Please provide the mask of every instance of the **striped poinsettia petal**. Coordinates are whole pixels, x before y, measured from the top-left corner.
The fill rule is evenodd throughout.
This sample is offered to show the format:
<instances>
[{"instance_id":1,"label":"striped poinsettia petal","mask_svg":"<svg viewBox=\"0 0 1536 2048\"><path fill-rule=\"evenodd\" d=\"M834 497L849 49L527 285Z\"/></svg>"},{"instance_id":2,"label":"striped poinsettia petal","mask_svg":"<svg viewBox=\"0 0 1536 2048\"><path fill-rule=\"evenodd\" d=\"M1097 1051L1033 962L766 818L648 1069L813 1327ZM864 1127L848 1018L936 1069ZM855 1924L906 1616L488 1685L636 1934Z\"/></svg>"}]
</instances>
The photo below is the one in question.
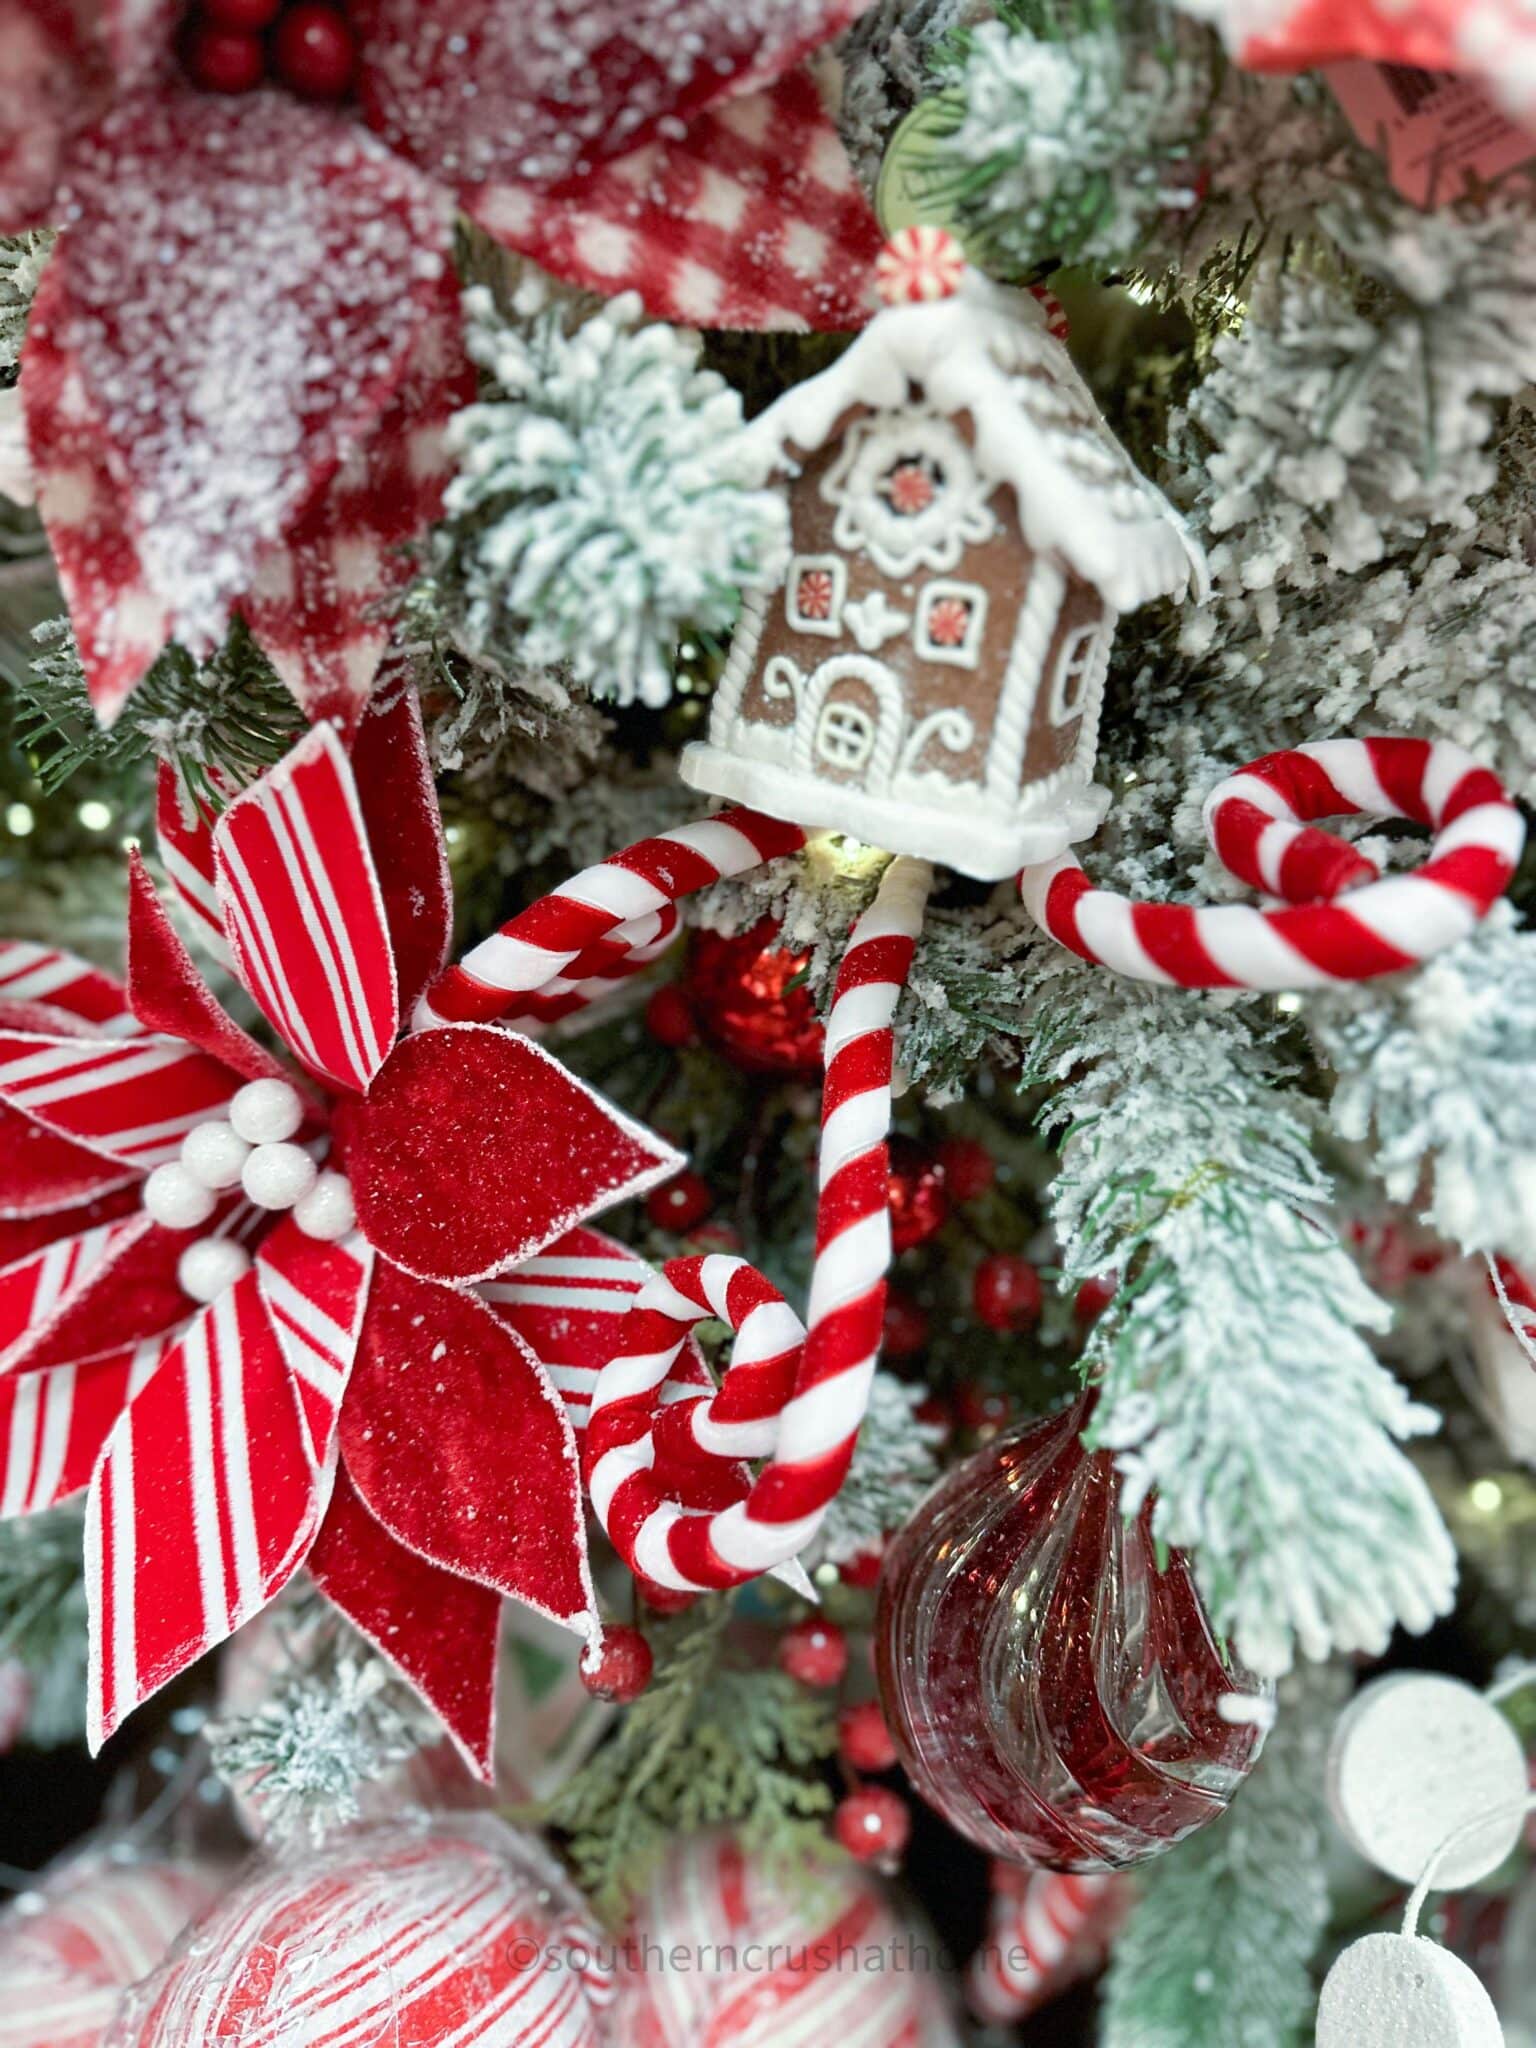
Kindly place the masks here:
<instances>
[{"instance_id":1,"label":"striped poinsettia petal","mask_svg":"<svg viewBox=\"0 0 1536 2048\"><path fill-rule=\"evenodd\" d=\"M166 1348L163 1340L152 1339L83 1363L0 1377L0 1518L39 1512L83 1491L89 1484L101 1451L128 1403L146 1386Z\"/></svg>"},{"instance_id":2,"label":"striped poinsettia petal","mask_svg":"<svg viewBox=\"0 0 1536 2048\"><path fill-rule=\"evenodd\" d=\"M292 1050L310 1069L344 1090L362 1092L382 1064L398 1029L397 991L387 921L350 764L333 729L317 726L226 811L213 832L219 889L236 966L247 987Z\"/></svg>"},{"instance_id":3,"label":"striped poinsettia petal","mask_svg":"<svg viewBox=\"0 0 1536 2048\"><path fill-rule=\"evenodd\" d=\"M44 1218L139 1182L137 1172L56 1134L0 1101L0 1219Z\"/></svg>"},{"instance_id":4,"label":"striped poinsettia petal","mask_svg":"<svg viewBox=\"0 0 1536 2048\"><path fill-rule=\"evenodd\" d=\"M108 1159L146 1170L177 1156L183 1137L193 1125L218 1113L240 1084L240 1077L220 1063L176 1040L152 1034L124 1038L66 1037L45 1033L0 1030L0 1098L38 1123Z\"/></svg>"},{"instance_id":5,"label":"striped poinsettia petal","mask_svg":"<svg viewBox=\"0 0 1536 2048\"><path fill-rule=\"evenodd\" d=\"M110 1253L122 1247L135 1227L130 1223L108 1221L41 1248L0 1270L0 1368L19 1340L50 1322L69 1295L102 1266Z\"/></svg>"},{"instance_id":6,"label":"striped poinsettia petal","mask_svg":"<svg viewBox=\"0 0 1536 2048\"><path fill-rule=\"evenodd\" d=\"M104 1255L61 1296L52 1314L38 1320L0 1360L0 1370L19 1372L78 1362L128 1347L145 1338L170 1336L184 1325L196 1307L179 1285L178 1268L181 1255L194 1238L210 1234L240 1233L247 1225L252 1211L238 1198L229 1198L199 1230L172 1231L156 1224L141 1207L123 1218Z\"/></svg>"},{"instance_id":7,"label":"striped poinsettia petal","mask_svg":"<svg viewBox=\"0 0 1536 2048\"><path fill-rule=\"evenodd\" d=\"M285 1360L253 1269L198 1314L115 1425L93 1481L86 1515L85 1572L90 1615L88 1736L94 1752L134 1708L263 1608L290 1579L309 1548L327 1504L334 1468L315 1468Z\"/></svg>"},{"instance_id":8,"label":"striped poinsettia petal","mask_svg":"<svg viewBox=\"0 0 1536 2048\"><path fill-rule=\"evenodd\" d=\"M340 1242L322 1242L304 1234L291 1219L285 1219L263 1242L256 1261L257 1276L278 1343L290 1371L312 1462L321 1466L330 1455L341 1403L355 1358L367 1300L373 1260L372 1249L356 1231Z\"/></svg>"},{"instance_id":9,"label":"striped poinsettia petal","mask_svg":"<svg viewBox=\"0 0 1536 2048\"><path fill-rule=\"evenodd\" d=\"M111 975L62 950L26 940L0 938L0 1003L45 1003L87 1023L132 1030L138 1028L132 1019L124 986Z\"/></svg>"},{"instance_id":10,"label":"striped poinsettia petal","mask_svg":"<svg viewBox=\"0 0 1536 2048\"><path fill-rule=\"evenodd\" d=\"M173 764L162 760L157 773L156 832L160 862L199 939L213 955L228 964L229 953L224 930L223 912L216 885L213 831L215 812L189 789Z\"/></svg>"}]
</instances>

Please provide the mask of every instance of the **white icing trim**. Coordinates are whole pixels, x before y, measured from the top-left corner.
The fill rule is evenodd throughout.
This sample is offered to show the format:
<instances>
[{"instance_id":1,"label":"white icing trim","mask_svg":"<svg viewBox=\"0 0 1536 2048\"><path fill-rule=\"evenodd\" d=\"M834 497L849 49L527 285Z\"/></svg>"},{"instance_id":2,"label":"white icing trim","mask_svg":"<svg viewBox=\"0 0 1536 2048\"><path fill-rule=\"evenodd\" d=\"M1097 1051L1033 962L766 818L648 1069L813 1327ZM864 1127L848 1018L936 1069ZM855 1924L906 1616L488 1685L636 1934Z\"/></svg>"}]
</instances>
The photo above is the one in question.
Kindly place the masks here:
<instances>
[{"instance_id":1,"label":"white icing trim","mask_svg":"<svg viewBox=\"0 0 1536 2048\"><path fill-rule=\"evenodd\" d=\"M912 615L892 605L884 592L878 588L868 592L860 599L845 608L844 618L860 648L867 653L874 653L889 640L904 633L912 621Z\"/></svg>"},{"instance_id":2,"label":"white icing trim","mask_svg":"<svg viewBox=\"0 0 1536 2048\"><path fill-rule=\"evenodd\" d=\"M1073 767L1085 777L1091 775L1095 764L1108 665L1118 618L1115 612L1107 610L1102 623L1103 637L1103 656L1091 685L1088 701L1085 706L1077 745L1073 758Z\"/></svg>"},{"instance_id":3,"label":"white icing trim","mask_svg":"<svg viewBox=\"0 0 1536 2048\"><path fill-rule=\"evenodd\" d=\"M709 731L711 740L717 743L733 724L748 682L753 672L757 652L763 635L771 594L765 590L755 589L746 593L725 666L718 681L712 701Z\"/></svg>"},{"instance_id":4,"label":"white icing trim","mask_svg":"<svg viewBox=\"0 0 1536 2048\"><path fill-rule=\"evenodd\" d=\"M787 699L795 706L797 714L802 697L805 675L793 658L784 654L777 654L770 657L765 665L762 678L762 690L764 697L771 701L780 702Z\"/></svg>"},{"instance_id":5,"label":"white icing trim","mask_svg":"<svg viewBox=\"0 0 1536 2048\"><path fill-rule=\"evenodd\" d=\"M1016 803L1020 798L1024 759L1035 706L1052 637L1066 591L1066 578L1058 563L1047 557L1037 557L1030 566L1030 577L998 699L985 770L987 792L995 801Z\"/></svg>"},{"instance_id":6,"label":"white icing trim","mask_svg":"<svg viewBox=\"0 0 1536 2048\"><path fill-rule=\"evenodd\" d=\"M925 660L976 670L978 665L990 593L981 584L955 579L936 578L928 582L920 592L914 635L916 652ZM958 645L943 644L932 640L929 621L936 604L952 598L969 604L970 612L965 639Z\"/></svg>"},{"instance_id":7,"label":"white icing trim","mask_svg":"<svg viewBox=\"0 0 1536 2048\"><path fill-rule=\"evenodd\" d=\"M906 720L904 695L899 679L885 664L863 654L837 655L820 664L807 680L796 721L793 759L795 770L802 775L814 775L821 713L834 686L849 678L866 684L873 692L879 709L877 733L864 776L865 787L872 792L888 788L894 771ZM744 722L748 734L754 729Z\"/></svg>"},{"instance_id":8,"label":"white icing trim","mask_svg":"<svg viewBox=\"0 0 1536 2048\"><path fill-rule=\"evenodd\" d=\"M915 404L863 416L848 428L837 460L820 481L820 496L837 509L833 536L839 547L851 552L863 550L886 576L900 579L922 566L941 571L956 568L967 545L988 540L998 530L996 517L987 504L996 482L981 476L970 449L950 421L929 405ZM897 513L882 498L879 487L891 469L912 456L928 456L943 474L930 506L910 516Z\"/></svg>"},{"instance_id":9,"label":"white icing trim","mask_svg":"<svg viewBox=\"0 0 1536 2048\"><path fill-rule=\"evenodd\" d=\"M791 557L784 587L785 619L792 630L803 634L834 638L842 637L842 618L847 590L848 565L840 554L796 554ZM826 571L832 578L832 597L828 619L822 620L800 613L797 601L800 577L810 571Z\"/></svg>"},{"instance_id":10,"label":"white icing trim","mask_svg":"<svg viewBox=\"0 0 1536 2048\"><path fill-rule=\"evenodd\" d=\"M820 762L854 775L864 770L871 759L879 732L878 723L861 707L847 702L828 699L822 706L813 741L813 753ZM845 753L834 743L841 735L856 741L854 747ZM843 735L838 731L841 723L855 729Z\"/></svg>"},{"instance_id":11,"label":"white icing trim","mask_svg":"<svg viewBox=\"0 0 1536 2048\"><path fill-rule=\"evenodd\" d=\"M958 707L945 707L928 714L919 721L902 750L898 771L904 775L931 774L938 775L941 771L919 771L918 764L929 740L935 738L950 752L964 753L975 741L975 728L971 717ZM952 789L960 785L950 781L947 786Z\"/></svg>"},{"instance_id":12,"label":"white icing trim","mask_svg":"<svg viewBox=\"0 0 1536 2048\"><path fill-rule=\"evenodd\" d=\"M1061 645L1051 680L1048 714L1051 724L1058 727L1082 716L1090 695L1107 659L1107 647L1103 639L1103 623L1101 617L1072 629ZM1069 681L1078 685L1074 699L1068 703L1066 693ZM1074 674L1073 666L1079 655L1081 660Z\"/></svg>"}]
</instances>

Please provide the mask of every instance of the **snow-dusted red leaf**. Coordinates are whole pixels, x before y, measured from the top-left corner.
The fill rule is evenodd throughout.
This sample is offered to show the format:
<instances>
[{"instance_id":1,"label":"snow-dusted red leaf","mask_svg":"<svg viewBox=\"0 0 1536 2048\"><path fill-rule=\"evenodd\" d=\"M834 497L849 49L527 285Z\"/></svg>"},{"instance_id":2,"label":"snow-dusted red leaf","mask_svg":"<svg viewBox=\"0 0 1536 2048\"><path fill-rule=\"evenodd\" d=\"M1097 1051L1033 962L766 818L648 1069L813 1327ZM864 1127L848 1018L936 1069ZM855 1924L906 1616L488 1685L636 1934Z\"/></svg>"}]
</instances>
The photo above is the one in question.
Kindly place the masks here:
<instances>
[{"instance_id":1,"label":"snow-dusted red leaf","mask_svg":"<svg viewBox=\"0 0 1536 2048\"><path fill-rule=\"evenodd\" d=\"M88 10L61 0L0 0L0 234L49 225L57 218L51 201L68 141L83 120L91 118L109 83L106 60L92 33Z\"/></svg>"},{"instance_id":2,"label":"snow-dusted red leaf","mask_svg":"<svg viewBox=\"0 0 1536 2048\"><path fill-rule=\"evenodd\" d=\"M93 696L109 713L167 637L204 656L222 640L233 607L251 590L261 555L288 535L401 390L426 323L440 306L450 224L443 195L343 114L270 92L223 99L170 86L116 106L71 149L60 214L70 222L47 269L42 341L51 364L34 387L29 362L22 377L42 512L57 551ZM62 448L60 426L74 416L88 429Z\"/></svg>"},{"instance_id":3,"label":"snow-dusted red leaf","mask_svg":"<svg viewBox=\"0 0 1536 2048\"><path fill-rule=\"evenodd\" d=\"M147 1029L183 1041L215 1059L242 1080L286 1076L283 1066L231 1019L218 1002L172 926L140 854L130 853L127 962L128 997L136 1017Z\"/></svg>"},{"instance_id":4,"label":"snow-dusted red leaf","mask_svg":"<svg viewBox=\"0 0 1536 2048\"><path fill-rule=\"evenodd\" d=\"M731 99L695 117L685 133L595 167L573 193L552 195L520 182L491 183L465 196L468 209L493 235L554 274L609 296L633 289L652 314L678 323L750 330L856 329L870 317L874 264L884 237L810 74L802 70L751 96Z\"/></svg>"},{"instance_id":5,"label":"snow-dusted red leaf","mask_svg":"<svg viewBox=\"0 0 1536 2048\"><path fill-rule=\"evenodd\" d=\"M340 1429L342 1458L367 1508L407 1548L447 1570L523 1601L566 1625L586 1626L596 1611L588 1561L576 1442L562 1402L526 1345L473 1296L412 1278L380 1259Z\"/></svg>"},{"instance_id":6,"label":"snow-dusted red leaf","mask_svg":"<svg viewBox=\"0 0 1536 2048\"><path fill-rule=\"evenodd\" d=\"M421 993L443 965L451 942L453 921L452 886L437 798L415 689L404 672L387 666L377 693L357 729L350 758L389 927L402 1017L410 1018Z\"/></svg>"},{"instance_id":7,"label":"snow-dusted red leaf","mask_svg":"<svg viewBox=\"0 0 1536 2048\"><path fill-rule=\"evenodd\" d=\"M285 1585L304 1558L326 1506L332 1474L311 1463L289 1373L252 1270L201 1311L117 1421L95 1475L86 1516L85 1573L89 1610L88 1738L94 1752L135 1707L253 1616Z\"/></svg>"},{"instance_id":8,"label":"snow-dusted red leaf","mask_svg":"<svg viewBox=\"0 0 1536 2048\"><path fill-rule=\"evenodd\" d=\"M161 1340L151 1339L131 1348L77 1364L0 1377L0 1518L39 1512L87 1488L104 1445L128 1402L147 1384L165 1349Z\"/></svg>"},{"instance_id":9,"label":"snow-dusted red leaf","mask_svg":"<svg viewBox=\"0 0 1536 2048\"><path fill-rule=\"evenodd\" d=\"M104 1264L110 1252L123 1248L134 1225L111 1220L45 1246L0 1269L0 1371L4 1370L10 1355L25 1337L52 1321L62 1304Z\"/></svg>"},{"instance_id":10,"label":"snow-dusted red leaf","mask_svg":"<svg viewBox=\"0 0 1536 2048\"><path fill-rule=\"evenodd\" d=\"M115 977L68 952L26 940L0 938L0 1003L44 1004L87 1023L100 1026L131 1024L126 989Z\"/></svg>"},{"instance_id":11,"label":"snow-dusted red leaf","mask_svg":"<svg viewBox=\"0 0 1536 2048\"><path fill-rule=\"evenodd\" d=\"M239 1078L218 1062L176 1040L153 1034L122 1038L67 1037L0 1029L0 1097L26 1116L107 1159L145 1170L176 1157L183 1136L194 1124L218 1113L239 1084Z\"/></svg>"},{"instance_id":12,"label":"snow-dusted red leaf","mask_svg":"<svg viewBox=\"0 0 1536 2048\"><path fill-rule=\"evenodd\" d=\"M289 753L228 807L214 832L217 871L228 936L241 978L296 1056L313 1071L344 1090L362 1091L378 1071L395 1037L399 1013L387 922L350 765L335 731L324 725L305 735Z\"/></svg>"},{"instance_id":13,"label":"snow-dusted red leaf","mask_svg":"<svg viewBox=\"0 0 1536 2048\"><path fill-rule=\"evenodd\" d=\"M308 1569L318 1588L406 1680L441 1721L472 1770L486 1784L494 1780L494 1711L501 1596L480 1584L447 1571L406 1549L369 1513L344 1469L338 1471L329 1509L308 1559Z\"/></svg>"},{"instance_id":14,"label":"snow-dusted red leaf","mask_svg":"<svg viewBox=\"0 0 1536 2048\"><path fill-rule=\"evenodd\" d=\"M281 1350L290 1371L312 1462L321 1466L330 1456L339 1411L356 1354L373 1263L372 1250L356 1232L340 1242L322 1242L306 1235L287 1217L262 1241L255 1269Z\"/></svg>"},{"instance_id":15,"label":"snow-dusted red leaf","mask_svg":"<svg viewBox=\"0 0 1536 2048\"><path fill-rule=\"evenodd\" d=\"M188 789L172 763L162 760L157 771L156 832L160 861L201 942L221 960L228 961L221 906L217 894L212 830L215 814Z\"/></svg>"},{"instance_id":16,"label":"snow-dusted red leaf","mask_svg":"<svg viewBox=\"0 0 1536 2048\"><path fill-rule=\"evenodd\" d=\"M138 1179L137 1172L113 1163L41 1126L0 1101L0 1219L48 1215L111 1192Z\"/></svg>"},{"instance_id":17,"label":"snow-dusted red leaf","mask_svg":"<svg viewBox=\"0 0 1536 2048\"><path fill-rule=\"evenodd\" d=\"M348 1160L361 1228L382 1255L421 1277L462 1282L486 1279L529 1257L587 1218L668 1178L686 1163L665 1141L625 1116L533 1042L490 1026L454 1024L406 1038L387 1060L350 1132Z\"/></svg>"}]
</instances>

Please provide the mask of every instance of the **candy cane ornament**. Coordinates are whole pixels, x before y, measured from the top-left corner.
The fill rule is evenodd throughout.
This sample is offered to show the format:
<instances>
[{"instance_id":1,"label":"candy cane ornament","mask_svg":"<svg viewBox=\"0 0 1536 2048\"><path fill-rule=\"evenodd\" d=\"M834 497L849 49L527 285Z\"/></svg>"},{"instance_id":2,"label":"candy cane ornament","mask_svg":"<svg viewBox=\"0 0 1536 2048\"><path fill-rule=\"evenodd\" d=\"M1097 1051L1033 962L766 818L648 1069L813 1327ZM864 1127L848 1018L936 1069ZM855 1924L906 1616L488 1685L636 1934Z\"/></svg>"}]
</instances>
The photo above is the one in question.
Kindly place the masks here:
<instances>
[{"instance_id":1,"label":"candy cane ornament","mask_svg":"<svg viewBox=\"0 0 1536 2048\"><path fill-rule=\"evenodd\" d=\"M1283 900L1281 906L1151 904L1092 886L1073 853L1022 870L1017 881L1023 901L1038 925L1067 948L1126 977L1169 986L1277 991L1323 987L1408 970L1467 935L1509 885L1524 843L1524 820L1495 777L1454 743L1397 738L1316 742L1266 756L1215 787L1205 803L1206 834L1225 865L1240 879ZM1341 814L1405 820L1431 827L1436 835L1427 860L1406 874L1382 878L1374 863L1333 835L1312 828L1312 821Z\"/></svg>"}]
</instances>

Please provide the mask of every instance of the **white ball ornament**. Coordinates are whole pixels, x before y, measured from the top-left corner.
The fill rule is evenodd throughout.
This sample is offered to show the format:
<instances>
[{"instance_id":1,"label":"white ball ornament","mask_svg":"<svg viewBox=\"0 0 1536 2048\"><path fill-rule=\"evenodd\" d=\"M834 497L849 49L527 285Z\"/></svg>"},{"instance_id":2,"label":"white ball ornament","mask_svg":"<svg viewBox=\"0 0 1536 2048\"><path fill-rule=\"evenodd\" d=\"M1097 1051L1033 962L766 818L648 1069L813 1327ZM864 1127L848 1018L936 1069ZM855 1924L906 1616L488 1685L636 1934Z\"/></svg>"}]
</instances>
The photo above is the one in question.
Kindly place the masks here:
<instances>
[{"instance_id":1,"label":"white ball ornament","mask_svg":"<svg viewBox=\"0 0 1536 2048\"><path fill-rule=\"evenodd\" d=\"M1484 1695L1458 1680L1427 1673L1398 1673L1366 1685L1341 1716L1335 1730L1328 1763L1328 1794L1333 1816L1350 1846L1385 1873L1407 1884L1416 1882L1444 1843L1457 1837L1435 1865L1436 1888L1459 1889L1476 1883L1506 1859L1522 1832L1528 1792L1523 1749L1510 1723Z\"/></svg>"},{"instance_id":2,"label":"white ball ornament","mask_svg":"<svg viewBox=\"0 0 1536 2048\"><path fill-rule=\"evenodd\" d=\"M1504 2035L1490 1996L1472 1970L1450 1951L1421 1936L1383 1932L1359 1938L1341 1953L1326 1976L1319 2003L1315 2037L1316 2048L1504 2048Z\"/></svg>"},{"instance_id":3,"label":"white ball ornament","mask_svg":"<svg viewBox=\"0 0 1536 2048\"><path fill-rule=\"evenodd\" d=\"M270 1210L288 1210L309 1194L316 1184L318 1172L315 1162L301 1146L287 1142L259 1143L246 1160L241 1175L241 1185L252 1203Z\"/></svg>"},{"instance_id":4,"label":"white ball ornament","mask_svg":"<svg viewBox=\"0 0 1536 2048\"><path fill-rule=\"evenodd\" d=\"M312 1190L294 1204L294 1220L300 1230L310 1237L324 1241L335 1241L347 1236L355 1223L355 1207L349 1181L344 1173L328 1170L320 1173Z\"/></svg>"},{"instance_id":5,"label":"white ball ornament","mask_svg":"<svg viewBox=\"0 0 1536 2048\"><path fill-rule=\"evenodd\" d=\"M230 1121L237 1135L254 1145L276 1144L294 1136L303 1121L303 1104L297 1090L289 1083L277 1078L265 1078L248 1083L235 1094L229 1105Z\"/></svg>"},{"instance_id":6,"label":"white ball ornament","mask_svg":"<svg viewBox=\"0 0 1536 2048\"><path fill-rule=\"evenodd\" d=\"M180 1230L195 1228L208 1220L216 1206L216 1195L177 1162L170 1162L154 1168L144 1183L143 1206L155 1223L169 1229Z\"/></svg>"},{"instance_id":7,"label":"white ball ornament","mask_svg":"<svg viewBox=\"0 0 1536 2048\"><path fill-rule=\"evenodd\" d=\"M242 1168L251 1148L227 1120L220 1118L197 1124L184 1138L181 1149L181 1163L192 1177L208 1189L222 1191L238 1186Z\"/></svg>"},{"instance_id":8,"label":"white ball ornament","mask_svg":"<svg viewBox=\"0 0 1536 2048\"><path fill-rule=\"evenodd\" d=\"M184 1292L199 1303L209 1303L240 1279L251 1266L251 1256L244 1247L226 1238L210 1237L199 1240L187 1248L178 1262L177 1273L178 1281Z\"/></svg>"}]
</instances>

